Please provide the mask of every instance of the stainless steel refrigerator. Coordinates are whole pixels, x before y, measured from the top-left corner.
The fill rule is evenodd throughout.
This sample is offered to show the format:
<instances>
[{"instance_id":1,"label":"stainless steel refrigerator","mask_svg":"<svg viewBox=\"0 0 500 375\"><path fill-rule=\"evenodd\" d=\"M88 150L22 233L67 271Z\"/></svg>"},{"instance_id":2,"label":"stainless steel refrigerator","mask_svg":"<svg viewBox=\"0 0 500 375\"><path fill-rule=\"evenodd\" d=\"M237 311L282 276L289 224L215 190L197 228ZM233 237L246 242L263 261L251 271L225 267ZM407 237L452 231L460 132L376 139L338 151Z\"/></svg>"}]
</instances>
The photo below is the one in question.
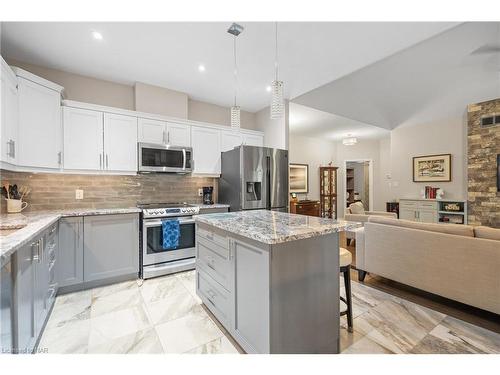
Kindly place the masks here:
<instances>
[{"instance_id":1,"label":"stainless steel refrigerator","mask_svg":"<svg viewBox=\"0 0 500 375\"><path fill-rule=\"evenodd\" d=\"M230 211L261 209L275 210L284 212L288 211L289 170L287 150L243 145L222 153L221 164L221 177L219 181L218 200L222 203L230 204Z\"/></svg>"}]
</instances>

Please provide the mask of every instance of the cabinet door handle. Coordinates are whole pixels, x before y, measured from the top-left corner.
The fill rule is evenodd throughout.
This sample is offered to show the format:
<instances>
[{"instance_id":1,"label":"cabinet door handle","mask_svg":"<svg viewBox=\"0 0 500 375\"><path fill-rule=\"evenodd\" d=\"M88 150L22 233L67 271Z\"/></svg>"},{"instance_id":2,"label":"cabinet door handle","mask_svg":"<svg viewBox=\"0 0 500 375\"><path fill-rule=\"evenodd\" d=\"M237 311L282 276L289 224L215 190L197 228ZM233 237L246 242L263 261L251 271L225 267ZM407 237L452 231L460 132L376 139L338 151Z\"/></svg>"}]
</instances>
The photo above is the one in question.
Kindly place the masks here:
<instances>
[{"instance_id":1,"label":"cabinet door handle","mask_svg":"<svg viewBox=\"0 0 500 375\"><path fill-rule=\"evenodd\" d=\"M15 140L11 140L12 148L12 152L11 157L14 158L16 157L16 144Z\"/></svg>"},{"instance_id":2,"label":"cabinet door handle","mask_svg":"<svg viewBox=\"0 0 500 375\"><path fill-rule=\"evenodd\" d=\"M170 144L170 133L168 130L167 135L167 143Z\"/></svg>"},{"instance_id":3,"label":"cabinet door handle","mask_svg":"<svg viewBox=\"0 0 500 375\"><path fill-rule=\"evenodd\" d=\"M32 248L36 246L37 248L36 256L34 253L33 255L33 248L32 250L32 254L31 261L39 261L39 241L35 241L37 242L33 242L31 245Z\"/></svg>"},{"instance_id":4,"label":"cabinet door handle","mask_svg":"<svg viewBox=\"0 0 500 375\"><path fill-rule=\"evenodd\" d=\"M162 135L162 137L163 143L167 143L166 140L165 134L165 130L163 130Z\"/></svg>"},{"instance_id":5,"label":"cabinet door handle","mask_svg":"<svg viewBox=\"0 0 500 375\"><path fill-rule=\"evenodd\" d=\"M99 154L99 169L102 169L102 154Z\"/></svg>"},{"instance_id":6,"label":"cabinet door handle","mask_svg":"<svg viewBox=\"0 0 500 375\"><path fill-rule=\"evenodd\" d=\"M62 152L60 152L62 151L58 152L58 164L61 165L62 165Z\"/></svg>"},{"instance_id":7,"label":"cabinet door handle","mask_svg":"<svg viewBox=\"0 0 500 375\"><path fill-rule=\"evenodd\" d=\"M109 165L108 160L109 162L108 154L106 154L106 168L107 170Z\"/></svg>"}]
</instances>

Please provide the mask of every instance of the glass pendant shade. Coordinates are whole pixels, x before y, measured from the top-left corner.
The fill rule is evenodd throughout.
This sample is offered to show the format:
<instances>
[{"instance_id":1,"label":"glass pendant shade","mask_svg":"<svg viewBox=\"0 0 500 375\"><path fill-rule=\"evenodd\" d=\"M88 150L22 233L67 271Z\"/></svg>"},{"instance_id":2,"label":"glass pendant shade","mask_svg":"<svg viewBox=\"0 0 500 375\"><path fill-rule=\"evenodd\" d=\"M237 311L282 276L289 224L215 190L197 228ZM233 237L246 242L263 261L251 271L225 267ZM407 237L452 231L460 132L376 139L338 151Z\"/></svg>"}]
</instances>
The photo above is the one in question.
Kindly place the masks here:
<instances>
[{"instance_id":1,"label":"glass pendant shade","mask_svg":"<svg viewBox=\"0 0 500 375\"><path fill-rule=\"evenodd\" d=\"M231 128L234 129L240 129L240 107L238 106L232 106L231 109Z\"/></svg>"},{"instance_id":2,"label":"glass pendant shade","mask_svg":"<svg viewBox=\"0 0 500 375\"><path fill-rule=\"evenodd\" d=\"M272 97L270 109L270 119L278 119L283 117L284 109L283 86L283 81L274 80L271 85L271 91Z\"/></svg>"}]
</instances>

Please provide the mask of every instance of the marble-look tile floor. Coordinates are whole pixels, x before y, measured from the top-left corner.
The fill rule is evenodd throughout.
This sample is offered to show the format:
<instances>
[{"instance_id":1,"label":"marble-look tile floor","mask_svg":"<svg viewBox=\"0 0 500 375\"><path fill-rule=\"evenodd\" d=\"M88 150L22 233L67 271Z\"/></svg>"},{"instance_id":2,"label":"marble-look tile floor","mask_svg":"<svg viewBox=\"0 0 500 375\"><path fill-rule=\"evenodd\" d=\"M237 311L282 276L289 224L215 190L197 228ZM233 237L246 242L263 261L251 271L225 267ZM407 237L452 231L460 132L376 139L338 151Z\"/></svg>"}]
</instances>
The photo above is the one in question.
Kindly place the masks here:
<instances>
[{"instance_id":1,"label":"marble-look tile floor","mask_svg":"<svg viewBox=\"0 0 500 375\"><path fill-rule=\"evenodd\" d=\"M195 292L195 271L181 273L144 281L141 287L136 281L131 281L74 293L58 296L54 308L38 347L49 353L236 353L241 350L204 308ZM346 354L437 353L500 353L500 335L353 281L352 286L354 318L354 333L347 332L345 317L341 317L341 351Z\"/></svg>"}]
</instances>

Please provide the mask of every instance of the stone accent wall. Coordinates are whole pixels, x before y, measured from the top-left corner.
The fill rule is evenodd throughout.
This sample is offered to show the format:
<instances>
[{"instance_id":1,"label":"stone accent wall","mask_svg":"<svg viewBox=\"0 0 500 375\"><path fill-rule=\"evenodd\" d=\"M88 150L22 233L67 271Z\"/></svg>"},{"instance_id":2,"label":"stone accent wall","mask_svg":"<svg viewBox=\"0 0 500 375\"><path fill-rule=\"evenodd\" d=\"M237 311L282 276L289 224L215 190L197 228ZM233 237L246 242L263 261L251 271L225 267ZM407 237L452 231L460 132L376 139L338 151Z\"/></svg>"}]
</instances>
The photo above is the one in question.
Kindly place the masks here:
<instances>
[{"instance_id":1,"label":"stone accent wall","mask_svg":"<svg viewBox=\"0 0 500 375\"><path fill-rule=\"evenodd\" d=\"M201 203L203 198L198 196L198 189L204 186L214 186L215 198L217 193L218 179L212 178L192 177L188 175L164 174L141 174L134 176L90 175L74 174L34 173L14 172L2 170L0 172L2 182L7 181L18 186L25 185L31 188L31 193L27 199L29 205L26 211L80 208L113 208L134 207L139 202L145 203L164 202L178 202ZM84 189L84 200L75 200L75 189ZM6 212L6 201L2 198L1 211Z\"/></svg>"},{"instance_id":2,"label":"stone accent wall","mask_svg":"<svg viewBox=\"0 0 500 375\"><path fill-rule=\"evenodd\" d=\"M500 113L500 99L497 99L468 106L468 223L474 225L483 225L498 228L500 228L500 194L497 190L497 154L500 154L500 125L486 128L482 128L480 124L482 116L494 113Z\"/></svg>"}]
</instances>

